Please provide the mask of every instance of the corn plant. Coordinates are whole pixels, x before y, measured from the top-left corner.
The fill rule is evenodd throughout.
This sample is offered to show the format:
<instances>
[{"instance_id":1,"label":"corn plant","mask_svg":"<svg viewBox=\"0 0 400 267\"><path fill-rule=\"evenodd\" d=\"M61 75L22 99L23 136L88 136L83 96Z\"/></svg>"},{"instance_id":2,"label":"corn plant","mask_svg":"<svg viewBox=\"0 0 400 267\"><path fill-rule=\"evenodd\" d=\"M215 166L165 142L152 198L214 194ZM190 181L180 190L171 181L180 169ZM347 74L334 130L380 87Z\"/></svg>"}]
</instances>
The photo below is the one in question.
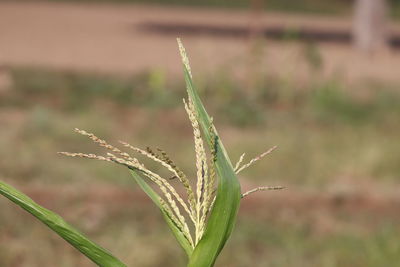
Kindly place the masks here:
<instances>
[{"instance_id":1,"label":"corn plant","mask_svg":"<svg viewBox=\"0 0 400 267\"><path fill-rule=\"evenodd\" d=\"M178 43L182 59L188 97L183 100L186 111L193 130L195 153L195 162L197 171L195 183L180 169L166 152L160 149L155 150L150 148L143 149L135 147L125 142L119 142L125 151L110 144L91 133L76 128L76 132L87 137L107 151L104 155L63 152L59 153L67 156L94 159L119 164L129 169L132 176L139 186L150 198L159 209L176 239L187 255L189 267L206 267L213 266L230 235L235 223L241 199L252 193L263 190L281 189L283 187L259 187L243 193L236 175L273 151L275 146L243 165L244 153L239 159L237 163L233 166L214 126L212 118L208 115L193 84L191 71L186 53L182 44L178 38ZM99 266L112 267L127 266L104 249L90 240L63 220L60 216L42 207L25 195L9 185L0 181L0 193L36 217L73 246ZM137 159L136 154L160 164L170 172L172 177L168 179L147 168L142 162ZM172 178L176 179L183 188L184 196L170 183Z\"/></svg>"}]
</instances>

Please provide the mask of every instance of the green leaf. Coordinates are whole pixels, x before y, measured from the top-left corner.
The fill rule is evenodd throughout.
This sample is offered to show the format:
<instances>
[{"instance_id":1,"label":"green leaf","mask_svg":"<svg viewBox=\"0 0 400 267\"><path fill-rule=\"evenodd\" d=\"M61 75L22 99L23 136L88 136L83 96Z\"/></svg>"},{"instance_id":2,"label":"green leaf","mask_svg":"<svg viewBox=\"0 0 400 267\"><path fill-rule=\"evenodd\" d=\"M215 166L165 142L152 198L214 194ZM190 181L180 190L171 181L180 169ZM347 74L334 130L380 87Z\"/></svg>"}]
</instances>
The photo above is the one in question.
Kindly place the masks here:
<instances>
[{"instance_id":1,"label":"green leaf","mask_svg":"<svg viewBox=\"0 0 400 267\"><path fill-rule=\"evenodd\" d=\"M227 153L216 130L214 129L216 137L216 159L215 166L219 179L216 200L210 215L203 237L195 248L188 264L189 267L208 267L213 266L218 256L225 244L231 233L235 223L240 203L241 196L240 185ZM207 143L211 146L211 136L209 130L211 124L211 120L204 107L197 92L194 88L186 55L182 53L184 72L188 95L192 100L198 115L198 119Z\"/></svg>"},{"instance_id":2,"label":"green leaf","mask_svg":"<svg viewBox=\"0 0 400 267\"><path fill-rule=\"evenodd\" d=\"M126 267L126 265L112 255L106 250L93 242L87 238L77 230L75 229L66 222L57 214L40 206L27 196L4 182L0 182L0 193L7 198L34 216L68 242L83 254L99 266L110 267Z\"/></svg>"},{"instance_id":3,"label":"green leaf","mask_svg":"<svg viewBox=\"0 0 400 267\"><path fill-rule=\"evenodd\" d=\"M172 232L177 240L188 256L189 257L190 257L193 251L193 249L189 242L185 237L184 235L175 224L168 215L165 211L160 201L160 197L144 180L138 173L136 170L131 170L131 174L135 180L141 188L151 199L161 211L165 220L172 231Z\"/></svg>"}]
</instances>

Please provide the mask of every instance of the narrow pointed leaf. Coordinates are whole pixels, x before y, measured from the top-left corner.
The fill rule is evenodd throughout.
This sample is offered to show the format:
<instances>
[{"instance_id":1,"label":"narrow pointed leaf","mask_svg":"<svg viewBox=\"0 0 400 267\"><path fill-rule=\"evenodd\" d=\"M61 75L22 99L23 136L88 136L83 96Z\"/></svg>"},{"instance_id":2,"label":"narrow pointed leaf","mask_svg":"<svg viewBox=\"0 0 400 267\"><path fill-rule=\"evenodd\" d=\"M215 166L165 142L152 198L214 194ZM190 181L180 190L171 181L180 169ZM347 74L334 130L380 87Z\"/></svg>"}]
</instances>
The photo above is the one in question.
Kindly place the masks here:
<instances>
[{"instance_id":1,"label":"narrow pointed leaf","mask_svg":"<svg viewBox=\"0 0 400 267\"><path fill-rule=\"evenodd\" d=\"M68 242L74 247L99 266L106 267L127 267L122 262L108 252L108 251L91 241L82 234L67 223L57 214L39 205L27 196L6 183L0 182L0 194L4 196L34 216Z\"/></svg>"},{"instance_id":2,"label":"narrow pointed leaf","mask_svg":"<svg viewBox=\"0 0 400 267\"><path fill-rule=\"evenodd\" d=\"M195 248L189 262L189 267L209 267L214 265L217 257L224 246L231 233L236 220L241 197L240 189L240 185L226 151L215 129L214 129L216 137L216 160L215 165L219 179L216 200L210 215L205 232L202 238ZM211 146L211 136L209 131L211 120L204 107L197 92L194 87L189 69L189 66L185 65L185 59L184 62L184 71L188 94L192 100L198 115L198 119L207 143ZM181 55L185 58L187 55Z\"/></svg>"},{"instance_id":3,"label":"narrow pointed leaf","mask_svg":"<svg viewBox=\"0 0 400 267\"><path fill-rule=\"evenodd\" d=\"M131 170L131 174L135 180L141 188L151 199L161 211L165 220L172 231L172 232L177 240L188 256L189 258L194 250L184 235L170 218L165 211L162 206L160 202L160 197L143 179L137 172L138 171Z\"/></svg>"}]
</instances>

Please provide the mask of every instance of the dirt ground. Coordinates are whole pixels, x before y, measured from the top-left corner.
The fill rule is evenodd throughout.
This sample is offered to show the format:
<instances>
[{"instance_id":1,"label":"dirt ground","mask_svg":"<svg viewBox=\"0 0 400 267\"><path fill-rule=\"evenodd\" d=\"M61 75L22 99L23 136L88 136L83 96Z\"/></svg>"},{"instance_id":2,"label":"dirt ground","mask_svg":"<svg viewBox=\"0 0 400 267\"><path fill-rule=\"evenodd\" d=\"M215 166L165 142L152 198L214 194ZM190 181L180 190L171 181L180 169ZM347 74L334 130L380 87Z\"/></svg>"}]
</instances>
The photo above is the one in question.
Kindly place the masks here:
<instances>
[{"instance_id":1,"label":"dirt ground","mask_svg":"<svg viewBox=\"0 0 400 267\"><path fill-rule=\"evenodd\" d=\"M166 32L148 31L144 26L149 24L168 25L197 25L214 28L247 28L254 20L249 12L243 11L158 7L154 6L63 3L9 3L0 3L0 64L7 67L18 66L38 66L47 68L66 69L81 71L94 71L110 73L129 73L154 68L166 70L168 74L181 73L175 37L179 36L183 38L190 55L194 69L199 73L209 74L218 69L235 66L240 70L246 64L251 45L249 38L203 32L173 31ZM324 66L322 74L339 76L346 80L355 81L362 79L397 82L400 74L400 50L389 50L368 56L355 52L349 43L318 43L318 50L323 60ZM285 75L302 76L306 65L302 56L304 45L294 42L269 41L264 42L263 52L259 54L264 68L271 72ZM265 13L260 20L263 26L273 27L350 32L351 28L351 18L339 18L315 16L284 15L275 13ZM395 33L400 29L400 25L392 24L391 31Z\"/></svg>"}]
</instances>

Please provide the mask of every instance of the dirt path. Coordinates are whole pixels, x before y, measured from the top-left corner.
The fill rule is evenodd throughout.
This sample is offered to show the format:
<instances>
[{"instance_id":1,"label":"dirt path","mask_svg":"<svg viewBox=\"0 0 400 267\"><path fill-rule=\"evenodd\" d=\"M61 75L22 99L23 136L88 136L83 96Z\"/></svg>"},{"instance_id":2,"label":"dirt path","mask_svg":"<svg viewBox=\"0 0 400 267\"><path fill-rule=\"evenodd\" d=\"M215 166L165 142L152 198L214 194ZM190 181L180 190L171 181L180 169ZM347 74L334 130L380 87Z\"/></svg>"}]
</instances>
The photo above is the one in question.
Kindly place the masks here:
<instances>
[{"instance_id":1,"label":"dirt path","mask_svg":"<svg viewBox=\"0 0 400 267\"><path fill-rule=\"evenodd\" d=\"M248 62L249 42L247 38L224 35L210 35L206 33L172 32L164 33L145 31L143 25L150 23L188 25L186 24L214 27L248 27L250 15L244 11L231 11L199 9L153 7L136 5L101 5L54 3L0 3L0 65L13 66L39 66L63 69L124 73L134 72L150 68L159 68L171 73L180 73L180 67L175 40L177 35L183 38L191 56L195 71L209 73L216 69L234 65L241 72ZM400 52L390 51L367 58L354 52L349 45L337 44L320 44L319 49L324 62L324 74L329 75L335 74L352 81L365 78L396 82L400 76ZM262 55L264 66L270 71L285 75L304 76L307 67L304 61L304 45L285 42L267 41ZM270 27L282 27L311 28L317 30L350 31L350 18L333 18L293 16L267 13L263 15L262 22ZM399 25L392 25L393 31L400 29Z\"/></svg>"}]
</instances>

